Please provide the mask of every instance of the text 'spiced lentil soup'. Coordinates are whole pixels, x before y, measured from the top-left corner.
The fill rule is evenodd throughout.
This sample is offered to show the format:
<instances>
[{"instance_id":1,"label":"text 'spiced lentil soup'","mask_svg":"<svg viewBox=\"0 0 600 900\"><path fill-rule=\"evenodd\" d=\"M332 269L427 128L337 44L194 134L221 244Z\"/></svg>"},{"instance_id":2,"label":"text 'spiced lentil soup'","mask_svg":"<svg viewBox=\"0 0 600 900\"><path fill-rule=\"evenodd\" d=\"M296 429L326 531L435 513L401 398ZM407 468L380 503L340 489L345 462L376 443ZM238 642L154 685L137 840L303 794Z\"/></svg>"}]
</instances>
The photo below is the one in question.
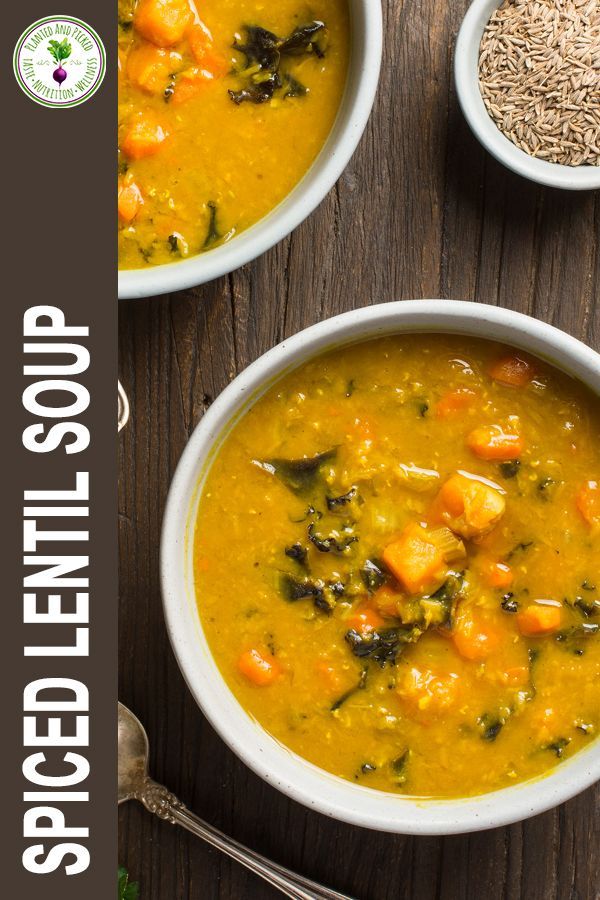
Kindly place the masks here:
<instances>
[{"instance_id":1,"label":"text 'spiced lentil soup'","mask_svg":"<svg viewBox=\"0 0 600 900\"><path fill-rule=\"evenodd\" d=\"M123 270L171 262L217 247L258 221L280 203L303 177L325 143L334 122L345 86L350 44L348 0L282 0L266 3L255 0L119 0L119 266Z\"/></svg>"},{"instance_id":2,"label":"text 'spiced lentil soup'","mask_svg":"<svg viewBox=\"0 0 600 900\"><path fill-rule=\"evenodd\" d=\"M288 374L257 401L232 428L209 469L199 504L194 545L195 584L200 617L214 658L239 703L276 739L321 768L367 787L421 796L450 797L476 795L540 775L590 743L600 728L600 412L599 399L576 381L539 361L492 342L436 334L380 338L329 352Z\"/></svg>"}]
</instances>

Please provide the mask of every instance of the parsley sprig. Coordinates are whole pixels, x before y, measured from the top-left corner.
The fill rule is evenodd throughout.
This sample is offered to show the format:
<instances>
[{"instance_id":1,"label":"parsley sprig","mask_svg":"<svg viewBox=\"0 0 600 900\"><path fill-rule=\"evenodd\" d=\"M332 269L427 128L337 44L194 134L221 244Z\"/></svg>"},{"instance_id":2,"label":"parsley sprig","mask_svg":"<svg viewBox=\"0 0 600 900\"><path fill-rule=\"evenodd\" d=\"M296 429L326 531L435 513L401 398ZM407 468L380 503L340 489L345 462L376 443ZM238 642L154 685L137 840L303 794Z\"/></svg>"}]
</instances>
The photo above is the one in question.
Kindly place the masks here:
<instances>
[{"instance_id":1,"label":"parsley sprig","mask_svg":"<svg viewBox=\"0 0 600 900\"><path fill-rule=\"evenodd\" d=\"M119 867L118 872L118 900L138 900L139 896L139 886L137 882L130 882L127 870L123 867Z\"/></svg>"}]
</instances>

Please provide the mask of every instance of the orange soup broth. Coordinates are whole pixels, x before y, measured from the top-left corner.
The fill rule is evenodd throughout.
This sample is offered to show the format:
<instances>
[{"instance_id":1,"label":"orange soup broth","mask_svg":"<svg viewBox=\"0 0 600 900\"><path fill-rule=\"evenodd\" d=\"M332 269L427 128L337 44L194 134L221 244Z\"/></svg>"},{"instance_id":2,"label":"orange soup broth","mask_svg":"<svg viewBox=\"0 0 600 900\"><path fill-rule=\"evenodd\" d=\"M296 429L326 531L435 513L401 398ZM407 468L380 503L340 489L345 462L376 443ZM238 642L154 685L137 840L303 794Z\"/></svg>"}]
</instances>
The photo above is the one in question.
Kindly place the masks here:
<instances>
[{"instance_id":1,"label":"orange soup broth","mask_svg":"<svg viewBox=\"0 0 600 900\"><path fill-rule=\"evenodd\" d=\"M530 360L531 376L522 387L503 384L488 374L511 350L489 342L457 337L416 335L378 339L327 353L287 375L254 404L230 432L210 468L199 507L195 536L195 586L202 625L222 675L241 705L271 734L305 759L345 779L378 789L421 796L454 797L480 794L543 774L590 743L600 727L600 520L593 485L600 482L599 399L580 384L538 360ZM393 559L388 547L402 548L408 528L439 528L440 489L461 471L493 490L506 510L492 529L465 539L459 532L450 537L465 553L446 567L462 580L448 620L437 619L439 580L413 597L388 570L386 588L368 591L362 572L366 560ZM373 633L359 623L366 609L377 630L422 628L386 663L354 653L347 635L353 628L361 641ZM331 450L314 482L298 494L263 464L271 460L310 458ZM473 432L492 425L519 435L519 460L482 458L474 449ZM310 597L289 602L289 582L325 585L326 611ZM530 609L537 628L540 603L557 609L558 622L549 633L527 633ZM319 549L309 538L333 536L343 551ZM255 651L262 657L261 670L246 655ZM591 490L591 506L581 505L585 486ZM331 510L326 500L351 494ZM300 562L288 552L296 546L306 555ZM335 583L345 586L340 597L332 594Z\"/></svg>"}]
</instances>

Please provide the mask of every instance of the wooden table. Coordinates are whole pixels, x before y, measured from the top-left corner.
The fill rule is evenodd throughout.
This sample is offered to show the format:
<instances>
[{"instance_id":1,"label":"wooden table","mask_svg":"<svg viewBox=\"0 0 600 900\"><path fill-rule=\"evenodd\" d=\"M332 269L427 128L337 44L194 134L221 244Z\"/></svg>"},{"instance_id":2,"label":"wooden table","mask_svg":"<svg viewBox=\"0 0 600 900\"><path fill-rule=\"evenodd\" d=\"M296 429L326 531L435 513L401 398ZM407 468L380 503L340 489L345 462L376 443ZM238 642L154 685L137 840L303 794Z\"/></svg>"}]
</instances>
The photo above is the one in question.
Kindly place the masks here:
<instances>
[{"instance_id":1,"label":"wooden table","mask_svg":"<svg viewBox=\"0 0 600 900\"><path fill-rule=\"evenodd\" d=\"M285 864L363 900L427 900L435 898L597 900L600 896L600 788L596 787L559 808L522 824L474 835L436 839L382 835L336 823L299 806L259 780L222 744L193 703L170 649L163 622L158 577L159 531L168 486L181 452L205 408L240 370L283 338L327 316L367 304L405 298L459 298L495 304L526 312L559 326L600 350L600 195L542 189L506 172L479 147L458 111L451 73L454 40L467 0L384 0L387 36L381 85L375 111L359 150L337 186L315 214L288 239L254 263L212 284L168 297L120 304L120 375L132 403L132 420L121 439L119 520L121 697L145 722L151 739L153 772L197 812L238 839ZM220 854L131 804L120 811L120 860L141 883L142 900L260 900L280 896Z\"/></svg>"}]
</instances>

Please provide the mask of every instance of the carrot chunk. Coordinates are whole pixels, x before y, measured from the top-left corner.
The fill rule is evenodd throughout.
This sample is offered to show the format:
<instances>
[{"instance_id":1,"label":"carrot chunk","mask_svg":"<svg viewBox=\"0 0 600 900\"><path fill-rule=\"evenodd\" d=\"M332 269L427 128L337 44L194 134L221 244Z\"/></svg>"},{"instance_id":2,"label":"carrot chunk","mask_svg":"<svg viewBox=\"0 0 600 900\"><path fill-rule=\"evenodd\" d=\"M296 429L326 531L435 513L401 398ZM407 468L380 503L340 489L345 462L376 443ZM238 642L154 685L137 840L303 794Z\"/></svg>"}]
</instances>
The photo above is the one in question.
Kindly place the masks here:
<instances>
[{"instance_id":1,"label":"carrot chunk","mask_svg":"<svg viewBox=\"0 0 600 900\"><path fill-rule=\"evenodd\" d=\"M187 0L139 0L133 18L134 26L138 33L157 46L168 47L181 41L194 16Z\"/></svg>"},{"instance_id":2,"label":"carrot chunk","mask_svg":"<svg viewBox=\"0 0 600 900\"><path fill-rule=\"evenodd\" d=\"M426 667L411 666L402 672L398 680L396 690L401 700L408 706L413 708L415 712L427 712L438 713L446 710L457 702L459 698L459 677L456 673L450 672L435 671Z\"/></svg>"},{"instance_id":3,"label":"carrot chunk","mask_svg":"<svg viewBox=\"0 0 600 900\"><path fill-rule=\"evenodd\" d=\"M488 561L483 568L483 575L485 580L491 587L504 589L509 587L513 584L514 576L512 570L508 564L499 561L495 562Z\"/></svg>"},{"instance_id":4,"label":"carrot chunk","mask_svg":"<svg viewBox=\"0 0 600 900\"><path fill-rule=\"evenodd\" d=\"M378 612L384 617L396 617L400 614L400 610L404 596L400 591L398 587L394 588L388 585L383 585L373 595L372 600Z\"/></svg>"},{"instance_id":5,"label":"carrot chunk","mask_svg":"<svg viewBox=\"0 0 600 900\"><path fill-rule=\"evenodd\" d=\"M491 367L490 372L491 377L496 381L505 385L516 387L523 387L530 383L534 375L534 369L530 362L521 357L515 356L508 356L500 359Z\"/></svg>"},{"instance_id":6,"label":"carrot chunk","mask_svg":"<svg viewBox=\"0 0 600 900\"><path fill-rule=\"evenodd\" d=\"M140 207L143 203L143 198L140 190L136 184L132 181L127 182L121 181L118 187L118 214L120 219L124 222L129 223L136 217Z\"/></svg>"},{"instance_id":7,"label":"carrot chunk","mask_svg":"<svg viewBox=\"0 0 600 900\"><path fill-rule=\"evenodd\" d=\"M583 518L591 527L596 527L600 526L600 482L592 480L585 483L578 493L576 500L577 507Z\"/></svg>"},{"instance_id":8,"label":"carrot chunk","mask_svg":"<svg viewBox=\"0 0 600 900\"><path fill-rule=\"evenodd\" d=\"M476 392L468 388L462 388L454 389L443 395L436 405L435 410L437 418L447 418L455 415L469 408L474 402L477 397Z\"/></svg>"},{"instance_id":9,"label":"carrot chunk","mask_svg":"<svg viewBox=\"0 0 600 900\"><path fill-rule=\"evenodd\" d=\"M127 57L126 71L129 81L140 89L152 94L162 93L168 85L170 76L175 71L181 66L181 57L176 53L157 47L150 43L144 42L132 48Z\"/></svg>"},{"instance_id":10,"label":"carrot chunk","mask_svg":"<svg viewBox=\"0 0 600 900\"><path fill-rule=\"evenodd\" d=\"M187 33L187 37L190 47L191 52L196 62L206 74L212 76L213 78L220 77L226 74L229 68L228 62L214 49L212 37L208 29L203 24L192 26Z\"/></svg>"},{"instance_id":11,"label":"carrot chunk","mask_svg":"<svg viewBox=\"0 0 600 900\"><path fill-rule=\"evenodd\" d=\"M362 606L356 610L345 620L345 624L350 628L364 634L371 632L385 625L385 620L376 609L368 606Z\"/></svg>"},{"instance_id":12,"label":"carrot chunk","mask_svg":"<svg viewBox=\"0 0 600 900\"><path fill-rule=\"evenodd\" d=\"M530 636L542 635L554 632L560 628L562 619L561 607L556 605L532 604L523 610L517 613L516 619L519 629L523 635Z\"/></svg>"},{"instance_id":13,"label":"carrot chunk","mask_svg":"<svg viewBox=\"0 0 600 900\"><path fill-rule=\"evenodd\" d=\"M445 523L453 531L466 538L477 538L491 531L503 516L506 506L504 498L499 489L458 472L445 482L432 506L431 517Z\"/></svg>"},{"instance_id":14,"label":"carrot chunk","mask_svg":"<svg viewBox=\"0 0 600 900\"><path fill-rule=\"evenodd\" d=\"M153 155L159 151L167 135L161 126L152 120L140 118L133 122L122 141L121 148L129 159L139 159Z\"/></svg>"},{"instance_id":15,"label":"carrot chunk","mask_svg":"<svg viewBox=\"0 0 600 900\"><path fill-rule=\"evenodd\" d=\"M446 574L446 566L444 556L439 547L429 538L425 529L417 523L409 525L398 539L387 546L383 553L383 559L387 567L404 587L412 594L423 593L433 588L439 587Z\"/></svg>"},{"instance_id":16,"label":"carrot chunk","mask_svg":"<svg viewBox=\"0 0 600 900\"><path fill-rule=\"evenodd\" d=\"M462 611L455 621L452 636L456 649L463 658L472 661L482 661L497 649L499 642L499 636L492 623L486 620L475 610Z\"/></svg>"},{"instance_id":17,"label":"carrot chunk","mask_svg":"<svg viewBox=\"0 0 600 900\"><path fill-rule=\"evenodd\" d=\"M171 100L172 106L178 106L187 102L197 96L206 86L211 76L196 66L183 71L176 79Z\"/></svg>"},{"instance_id":18,"label":"carrot chunk","mask_svg":"<svg viewBox=\"0 0 600 900\"><path fill-rule=\"evenodd\" d=\"M249 681L258 686L268 686L272 684L281 673L281 668L273 656L267 651L253 648L241 654L238 661L238 667L240 671Z\"/></svg>"},{"instance_id":19,"label":"carrot chunk","mask_svg":"<svg viewBox=\"0 0 600 900\"><path fill-rule=\"evenodd\" d=\"M524 447L523 439L519 434L505 430L501 425L490 425L480 427L472 431L467 438L467 446L479 457L486 460L499 460L504 461L518 459L522 454Z\"/></svg>"}]
</instances>

